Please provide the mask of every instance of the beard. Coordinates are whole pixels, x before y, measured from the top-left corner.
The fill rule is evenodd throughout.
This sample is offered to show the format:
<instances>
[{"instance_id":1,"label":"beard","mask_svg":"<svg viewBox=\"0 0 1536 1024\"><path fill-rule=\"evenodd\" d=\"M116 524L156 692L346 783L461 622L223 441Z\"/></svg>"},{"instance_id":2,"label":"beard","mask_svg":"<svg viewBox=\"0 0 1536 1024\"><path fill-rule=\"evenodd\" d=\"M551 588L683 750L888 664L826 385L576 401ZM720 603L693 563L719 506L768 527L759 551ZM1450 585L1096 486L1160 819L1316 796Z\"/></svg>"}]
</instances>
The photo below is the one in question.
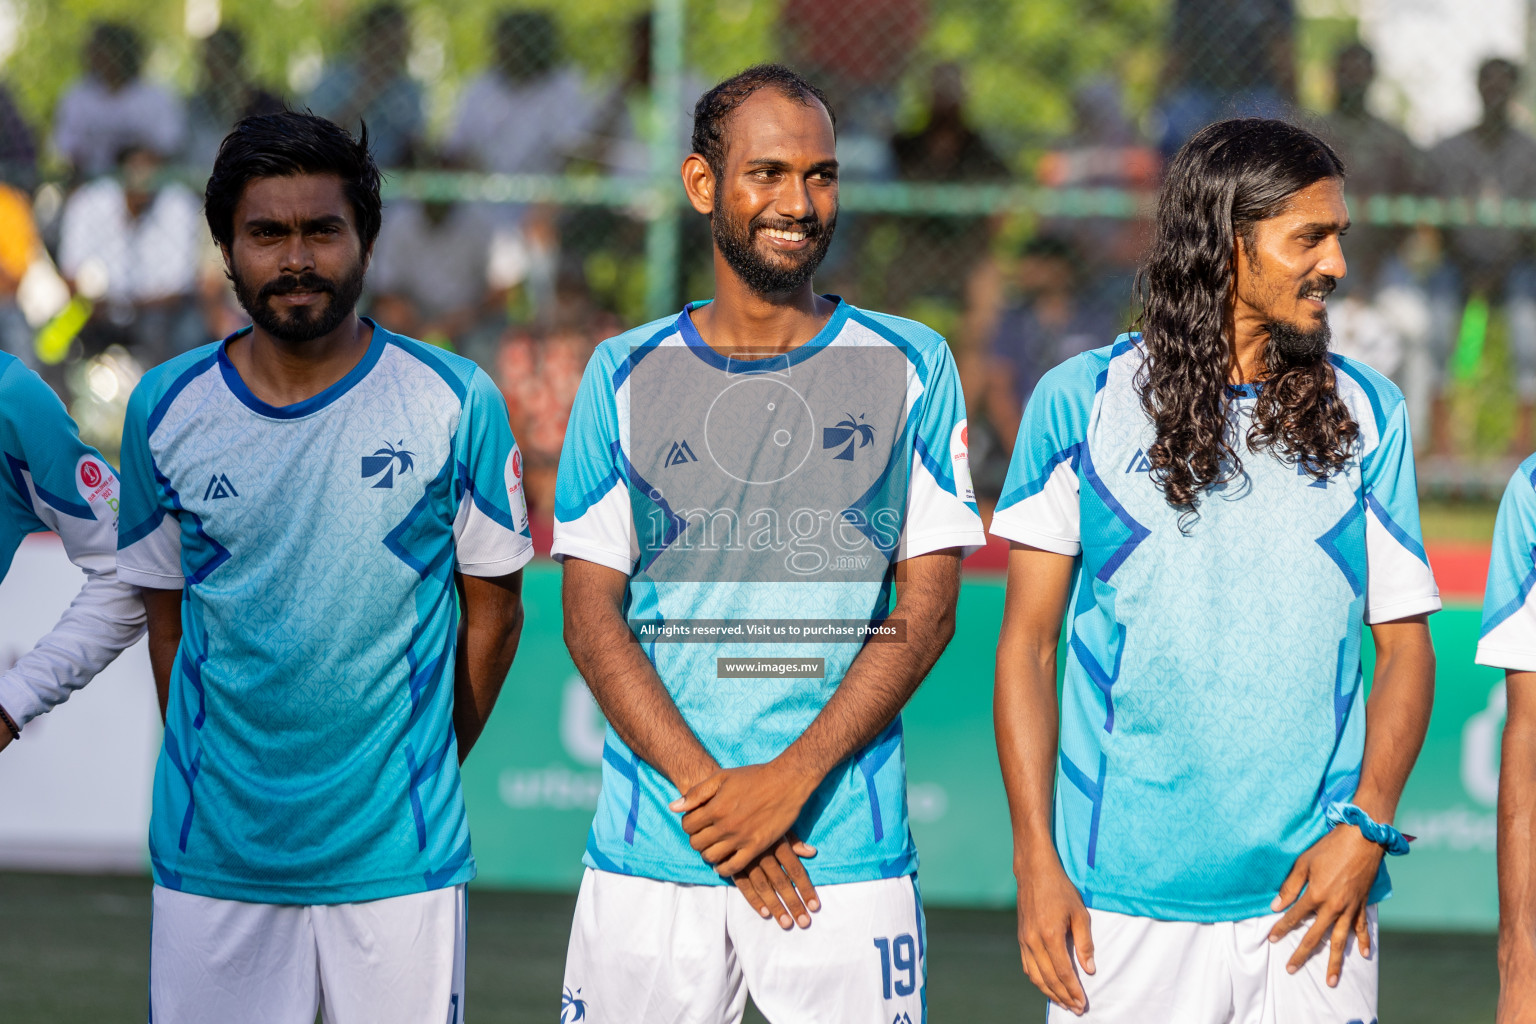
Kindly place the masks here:
<instances>
[{"instance_id":1,"label":"beard","mask_svg":"<svg viewBox=\"0 0 1536 1024\"><path fill-rule=\"evenodd\" d=\"M1268 337L1266 360L1271 373L1278 374L1289 368L1314 365L1326 357L1331 340L1331 328L1325 313L1309 327L1303 327L1284 321L1272 321L1263 325ZM1325 296L1332 293L1338 284L1335 278L1325 277L1304 283L1301 293L1322 291Z\"/></svg>"},{"instance_id":2,"label":"beard","mask_svg":"<svg viewBox=\"0 0 1536 1024\"><path fill-rule=\"evenodd\" d=\"M363 290L366 264L360 261L338 282L308 271L297 275L282 275L258 286L244 277L232 266L229 274L237 299L256 325L278 341L296 345L311 341L335 330L354 310ZM311 308L296 308L283 313L275 309L270 301L272 297L297 291L320 293L329 296L324 303Z\"/></svg>"},{"instance_id":3,"label":"beard","mask_svg":"<svg viewBox=\"0 0 1536 1024\"><path fill-rule=\"evenodd\" d=\"M745 223L718 210L711 218L711 230L715 242L730 268L753 292L763 295L782 294L798 290L809 281L827 253L835 229L836 217L824 222L818 217L789 221L760 216ZM803 231L810 245L799 253L780 253L777 258L767 258L753 245L757 232L766 228Z\"/></svg>"}]
</instances>

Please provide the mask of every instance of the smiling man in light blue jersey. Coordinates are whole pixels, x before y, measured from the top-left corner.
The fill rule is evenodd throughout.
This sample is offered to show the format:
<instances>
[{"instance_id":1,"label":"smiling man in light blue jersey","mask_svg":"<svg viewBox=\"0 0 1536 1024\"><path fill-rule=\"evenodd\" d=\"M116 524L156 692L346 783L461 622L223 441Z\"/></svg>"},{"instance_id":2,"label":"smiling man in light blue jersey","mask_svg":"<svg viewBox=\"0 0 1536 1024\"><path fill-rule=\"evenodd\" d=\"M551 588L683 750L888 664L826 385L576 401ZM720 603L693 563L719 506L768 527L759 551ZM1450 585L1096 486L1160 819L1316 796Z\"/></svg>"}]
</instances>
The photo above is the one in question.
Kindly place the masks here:
<instances>
[{"instance_id":1,"label":"smiling man in light blue jersey","mask_svg":"<svg viewBox=\"0 0 1536 1024\"><path fill-rule=\"evenodd\" d=\"M1348 226L1341 161L1315 135L1280 121L1250 119L1217 123L1194 137L1169 165L1144 278L1144 330L1050 370L1030 400L991 531L1013 542L997 666L996 733L1013 819L1021 960L1028 975L1051 998L1050 1020L1081 1014L1089 1021L1198 1024L1374 1021L1376 1014L1375 904L1391 891L1382 856L1409 848L1389 823L1428 726L1434 669L1426 616L1441 605L1421 542L1412 452L1403 397L1388 380L1359 363L1329 354L1325 300L1346 270L1340 239ZM1370 625L1377 658L1369 702L1361 678L1362 623ZM1058 736L1056 653L1064 617L1069 631Z\"/></svg>"},{"instance_id":2,"label":"smiling man in light blue jersey","mask_svg":"<svg viewBox=\"0 0 1536 1024\"><path fill-rule=\"evenodd\" d=\"M811 276L831 241L838 204L834 127L824 96L790 69L752 67L701 98L683 181L695 209L710 216L715 243L716 298L603 343L588 366L572 415L559 469L554 554L563 560L567 645L612 726L566 965L562 1020L735 1024L748 996L774 1024L920 1024L924 1017L925 946L915 852L907 824L901 709L952 636L961 553L985 541L968 482L964 402L944 339L917 323L863 310L812 290Z\"/></svg>"},{"instance_id":3,"label":"smiling man in light blue jersey","mask_svg":"<svg viewBox=\"0 0 1536 1024\"><path fill-rule=\"evenodd\" d=\"M120 489L116 475L96 450L82 442L61 401L38 375L9 354L0 353L0 578L4 577L21 542L29 534L52 531L61 539L68 557L87 576L79 593L54 628L0 677L0 750L19 737L29 721L67 699L72 692L87 683L144 632L144 611L135 588L118 581L115 561Z\"/></svg>"},{"instance_id":4,"label":"smiling man in light blue jersey","mask_svg":"<svg viewBox=\"0 0 1536 1024\"><path fill-rule=\"evenodd\" d=\"M515 652L521 621L520 570L531 555L518 454L499 392L473 364L359 319L354 309L380 220L379 175L366 146L327 120L284 113L247 118L225 139L207 189L208 223L253 326L150 371L132 395L124 435L124 515L118 563L122 578L145 589L153 663L167 727L154 785L150 854L155 879L151 998L154 1022L312 1024L318 1010L334 1024L463 1020L464 885L476 873L457 766L481 732Z\"/></svg>"}]
</instances>

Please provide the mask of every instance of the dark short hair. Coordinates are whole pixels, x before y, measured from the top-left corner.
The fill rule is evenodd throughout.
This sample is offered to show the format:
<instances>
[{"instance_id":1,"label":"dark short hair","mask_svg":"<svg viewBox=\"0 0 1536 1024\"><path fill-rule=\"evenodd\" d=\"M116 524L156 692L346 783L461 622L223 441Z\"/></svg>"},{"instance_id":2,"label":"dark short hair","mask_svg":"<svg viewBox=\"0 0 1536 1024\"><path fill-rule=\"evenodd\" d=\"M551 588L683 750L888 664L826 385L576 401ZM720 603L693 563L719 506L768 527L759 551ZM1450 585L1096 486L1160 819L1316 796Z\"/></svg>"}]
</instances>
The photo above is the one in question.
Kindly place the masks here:
<instances>
[{"instance_id":1,"label":"dark short hair","mask_svg":"<svg viewBox=\"0 0 1536 1024\"><path fill-rule=\"evenodd\" d=\"M774 88L788 98L797 100L808 106L815 102L823 106L836 131L836 116L825 94L813 84L789 67L780 64L769 63L752 66L721 82L701 96L695 107L692 140L692 151L702 156L717 177L723 173L725 160L727 123L731 114L755 93L765 88Z\"/></svg>"},{"instance_id":2,"label":"dark short hair","mask_svg":"<svg viewBox=\"0 0 1536 1024\"><path fill-rule=\"evenodd\" d=\"M247 185L254 179L312 174L334 174L341 178L365 250L375 242L381 222L380 172L368 149L366 124L359 139L338 124L310 113L285 110L277 113L254 115L240 120L222 142L205 191L205 215L213 238L226 248L232 243L234 211Z\"/></svg>"}]
</instances>

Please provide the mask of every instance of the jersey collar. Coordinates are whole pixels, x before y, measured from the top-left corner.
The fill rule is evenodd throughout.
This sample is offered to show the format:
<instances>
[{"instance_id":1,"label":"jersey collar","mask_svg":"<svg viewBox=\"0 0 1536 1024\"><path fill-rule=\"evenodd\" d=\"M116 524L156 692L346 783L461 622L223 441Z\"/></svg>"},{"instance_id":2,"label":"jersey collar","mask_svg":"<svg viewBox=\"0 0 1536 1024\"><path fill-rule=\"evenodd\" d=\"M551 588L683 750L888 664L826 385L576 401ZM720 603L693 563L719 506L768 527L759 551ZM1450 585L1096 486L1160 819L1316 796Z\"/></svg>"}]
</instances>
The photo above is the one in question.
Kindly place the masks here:
<instances>
[{"instance_id":1,"label":"jersey collar","mask_svg":"<svg viewBox=\"0 0 1536 1024\"><path fill-rule=\"evenodd\" d=\"M309 415L331 404L344 395L366 376L378 362L390 333L368 318L360 318L374 330L367 351L359 362L339 380L311 397L296 403L280 407L270 405L259 398L250 390L227 355L227 346L230 341L249 333L253 328L248 326L227 337L218 349L218 362L224 381L234 395L251 410L262 416L279 419L295 419Z\"/></svg>"},{"instance_id":2,"label":"jersey collar","mask_svg":"<svg viewBox=\"0 0 1536 1024\"><path fill-rule=\"evenodd\" d=\"M721 354L704 342L691 318L691 312L707 304L707 302L689 302L677 318L675 325L686 346L705 363L729 373L763 373L797 364L830 345L841 333L848 318L851 307L839 295L821 296L837 304L828 321L812 339L782 355L756 360L734 359Z\"/></svg>"}]
</instances>

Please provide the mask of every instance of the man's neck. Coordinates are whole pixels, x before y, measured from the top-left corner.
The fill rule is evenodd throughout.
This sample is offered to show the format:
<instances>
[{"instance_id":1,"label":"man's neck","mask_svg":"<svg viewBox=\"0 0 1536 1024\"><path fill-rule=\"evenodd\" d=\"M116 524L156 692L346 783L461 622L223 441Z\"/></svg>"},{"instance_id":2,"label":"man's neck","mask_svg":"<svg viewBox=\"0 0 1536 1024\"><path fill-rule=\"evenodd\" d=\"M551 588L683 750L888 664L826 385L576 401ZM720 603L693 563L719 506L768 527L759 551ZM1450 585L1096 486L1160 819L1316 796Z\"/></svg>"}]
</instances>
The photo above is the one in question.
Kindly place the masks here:
<instances>
[{"instance_id":1,"label":"man's neck","mask_svg":"<svg viewBox=\"0 0 1536 1024\"><path fill-rule=\"evenodd\" d=\"M1226 333L1230 343L1228 377L1229 382L1237 384L1252 383L1263 378L1267 372L1266 353L1269 337L1263 321L1255 315L1235 311L1231 317L1231 326Z\"/></svg>"},{"instance_id":2,"label":"man's neck","mask_svg":"<svg viewBox=\"0 0 1536 1024\"><path fill-rule=\"evenodd\" d=\"M307 400L339 381L362 361L372 340L373 327L353 313L334 330L323 336L299 344L276 339L257 325L249 333L227 343L225 351L245 384L257 398L275 407L283 407Z\"/></svg>"},{"instance_id":3,"label":"man's neck","mask_svg":"<svg viewBox=\"0 0 1536 1024\"><path fill-rule=\"evenodd\" d=\"M715 265L717 287L714 301L692 314L693 322L701 337L710 347L724 354L752 356L781 354L797 348L814 338L831 317L836 304L815 294L810 281L792 293L764 295L749 288L732 272L717 252Z\"/></svg>"}]
</instances>

